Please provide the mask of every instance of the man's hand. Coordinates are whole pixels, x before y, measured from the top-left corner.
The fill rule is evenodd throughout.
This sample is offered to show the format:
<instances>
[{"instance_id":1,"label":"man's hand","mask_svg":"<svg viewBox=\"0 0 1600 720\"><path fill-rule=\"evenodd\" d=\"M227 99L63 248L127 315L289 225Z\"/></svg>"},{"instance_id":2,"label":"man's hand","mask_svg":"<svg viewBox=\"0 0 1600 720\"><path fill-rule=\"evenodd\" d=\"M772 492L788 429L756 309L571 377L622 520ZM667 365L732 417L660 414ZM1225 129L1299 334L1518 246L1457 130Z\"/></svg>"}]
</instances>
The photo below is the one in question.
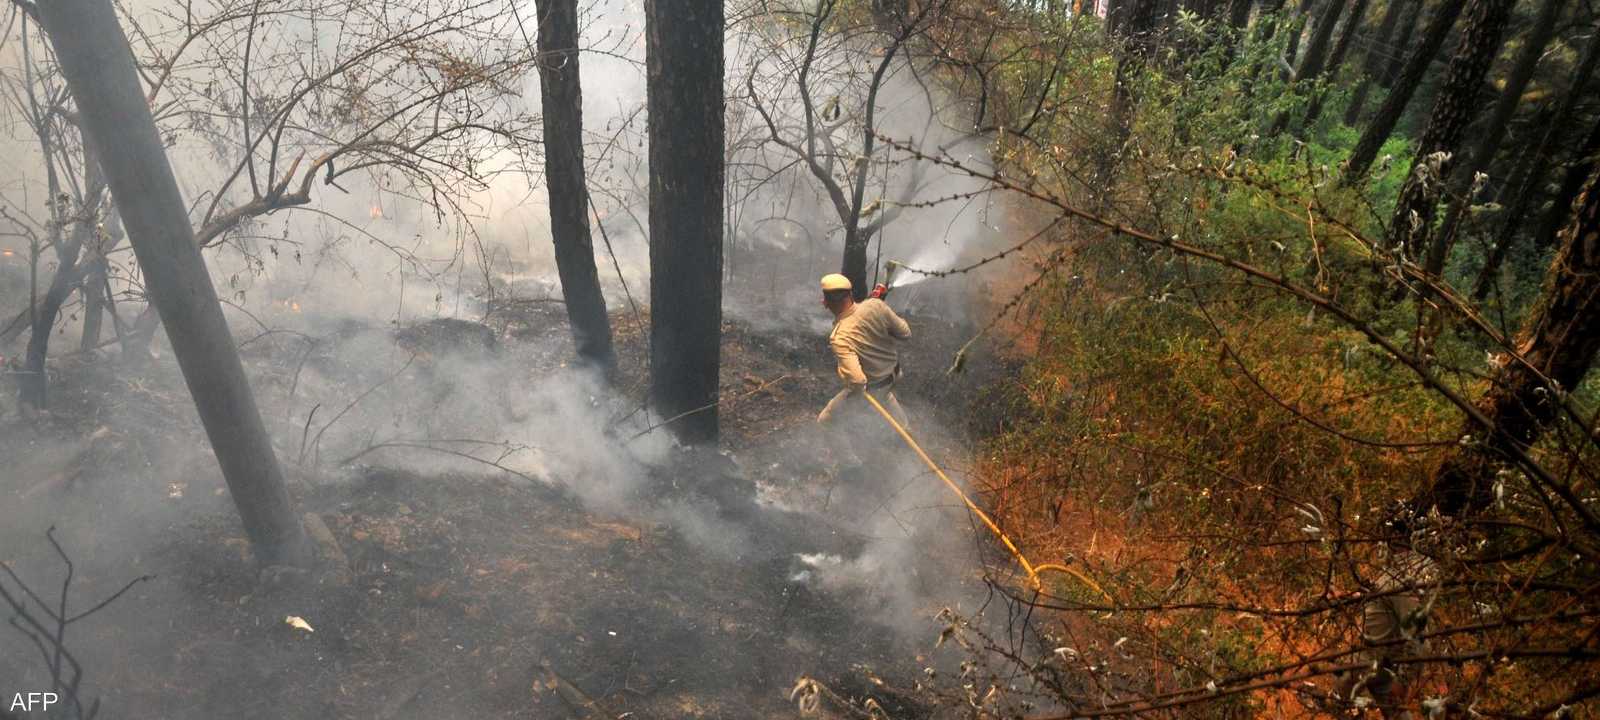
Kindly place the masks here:
<instances>
[{"instance_id":1,"label":"man's hand","mask_svg":"<svg viewBox=\"0 0 1600 720\"><path fill-rule=\"evenodd\" d=\"M875 285L875 286L869 294L869 298L882 299L887 295L889 289L885 284L881 283Z\"/></svg>"}]
</instances>

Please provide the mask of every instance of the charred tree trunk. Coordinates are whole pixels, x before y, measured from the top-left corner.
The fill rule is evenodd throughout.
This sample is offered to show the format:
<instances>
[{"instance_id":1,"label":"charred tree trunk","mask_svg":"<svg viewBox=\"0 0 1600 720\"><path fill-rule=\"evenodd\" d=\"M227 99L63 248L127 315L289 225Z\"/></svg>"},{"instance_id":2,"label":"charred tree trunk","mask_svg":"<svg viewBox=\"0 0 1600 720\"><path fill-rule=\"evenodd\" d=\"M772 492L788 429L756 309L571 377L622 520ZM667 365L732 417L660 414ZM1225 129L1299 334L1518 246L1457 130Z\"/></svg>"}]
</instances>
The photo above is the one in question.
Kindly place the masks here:
<instances>
[{"instance_id":1,"label":"charred tree trunk","mask_svg":"<svg viewBox=\"0 0 1600 720\"><path fill-rule=\"evenodd\" d=\"M1425 130L1418 141L1411 171L1401 189L1387 238L1389 248L1401 248L1407 255L1419 256L1429 245L1438 199L1454 169L1462 135L1479 107L1479 93L1503 41L1504 30L1515 0L1472 0L1460 43L1449 67L1444 84L1440 89ZM1443 154L1437 177L1427 178L1415 171L1435 153Z\"/></svg>"},{"instance_id":2,"label":"charred tree trunk","mask_svg":"<svg viewBox=\"0 0 1600 720\"><path fill-rule=\"evenodd\" d=\"M547 188L556 263L578 357L602 369L613 368L615 361L609 319L600 285L590 229L582 139L582 100L579 70L577 0L535 0L538 15L537 34Z\"/></svg>"},{"instance_id":3,"label":"charred tree trunk","mask_svg":"<svg viewBox=\"0 0 1600 720\"><path fill-rule=\"evenodd\" d=\"M82 291L86 307L84 325L80 343L81 352L99 348L104 316L110 314L112 327L119 342L126 339L109 285L107 254L119 246L124 236L116 210L113 204L104 214L104 233L97 233L90 257L84 260L84 276L82 280Z\"/></svg>"},{"instance_id":4,"label":"charred tree trunk","mask_svg":"<svg viewBox=\"0 0 1600 720\"><path fill-rule=\"evenodd\" d=\"M84 315L79 351L88 351L98 347L102 331L104 314L107 310L107 297L104 286L105 276L105 264L102 258L94 257L85 263L82 281L82 293L84 301Z\"/></svg>"},{"instance_id":5,"label":"charred tree trunk","mask_svg":"<svg viewBox=\"0 0 1600 720\"><path fill-rule=\"evenodd\" d=\"M1542 185L1541 179L1560 145L1561 137L1573 123L1578 102L1585 94L1600 61L1600 33L1591 37L1568 90L1562 97L1537 146L1524 156L1524 162L1518 172L1514 172L1504 194L1510 200L1502 201L1505 208L1492 249L1474 283L1471 296L1480 301L1486 298L1522 226L1522 220L1531 209ZM1595 133L1600 133L1600 124L1596 124Z\"/></svg>"},{"instance_id":6,"label":"charred tree trunk","mask_svg":"<svg viewBox=\"0 0 1600 720\"><path fill-rule=\"evenodd\" d=\"M101 165L143 271L152 302L157 307L258 561L264 564L303 564L307 558L304 536L208 272L190 226L187 212L145 97L130 47L109 0L52 0L37 7L81 116L83 132L102 150Z\"/></svg>"},{"instance_id":7,"label":"charred tree trunk","mask_svg":"<svg viewBox=\"0 0 1600 720\"><path fill-rule=\"evenodd\" d=\"M1344 124L1353 126L1360 120L1371 86L1385 67L1383 50L1399 44L1396 39L1406 39L1414 28L1421 0L1393 0L1389 4L1376 34L1368 44L1360 76L1344 116ZM1398 20L1403 13L1409 17L1409 28ZM1404 28L1399 36L1395 32L1397 26Z\"/></svg>"},{"instance_id":8,"label":"charred tree trunk","mask_svg":"<svg viewBox=\"0 0 1600 720\"><path fill-rule=\"evenodd\" d=\"M1342 182L1353 185L1364 178L1389 137L1465 5L1458 0L1449 0L1439 5L1429 23L1421 40L1407 57L1384 102L1360 137L1347 162Z\"/></svg>"},{"instance_id":9,"label":"charred tree trunk","mask_svg":"<svg viewBox=\"0 0 1600 720\"><path fill-rule=\"evenodd\" d=\"M1499 99L1472 153L1454 175L1449 210L1445 221L1429 246L1425 269L1436 276L1441 273L1454 243L1461 221L1472 201L1471 192L1477 174L1488 171L1498 151L1510 121L1519 105L1522 96L1554 32L1556 21L1566 0L1545 0L1518 54Z\"/></svg>"},{"instance_id":10,"label":"charred tree trunk","mask_svg":"<svg viewBox=\"0 0 1600 720\"><path fill-rule=\"evenodd\" d=\"M47 409L49 383L46 363L50 338L63 305L77 287L82 275L77 262L83 237L75 227L71 238L63 237L58 241L57 268L52 277L50 286L35 310L29 340L25 351L23 371L18 382L19 402L36 409Z\"/></svg>"},{"instance_id":11,"label":"charred tree trunk","mask_svg":"<svg viewBox=\"0 0 1600 720\"><path fill-rule=\"evenodd\" d=\"M651 396L660 415L671 420L675 437L686 443L714 443L718 437L718 400L721 309L724 176L723 4L686 0L646 0L647 86L650 181L651 347Z\"/></svg>"},{"instance_id":12,"label":"charred tree trunk","mask_svg":"<svg viewBox=\"0 0 1600 720\"><path fill-rule=\"evenodd\" d=\"M1492 488L1499 470L1515 463L1542 435L1546 425L1558 415L1560 403L1554 399L1578 387L1600 348L1600 186L1600 172L1590 163L1586 188L1572 207L1570 221L1560 235L1560 249L1547 274L1543 292L1530 313L1515 343L1522 361L1510 360L1495 375L1492 386L1476 405L1490 426L1470 422L1462 434L1475 440L1458 445L1435 472L1429 489L1415 508L1423 511L1436 506L1445 515L1458 516L1484 508L1493 500Z\"/></svg>"}]
</instances>

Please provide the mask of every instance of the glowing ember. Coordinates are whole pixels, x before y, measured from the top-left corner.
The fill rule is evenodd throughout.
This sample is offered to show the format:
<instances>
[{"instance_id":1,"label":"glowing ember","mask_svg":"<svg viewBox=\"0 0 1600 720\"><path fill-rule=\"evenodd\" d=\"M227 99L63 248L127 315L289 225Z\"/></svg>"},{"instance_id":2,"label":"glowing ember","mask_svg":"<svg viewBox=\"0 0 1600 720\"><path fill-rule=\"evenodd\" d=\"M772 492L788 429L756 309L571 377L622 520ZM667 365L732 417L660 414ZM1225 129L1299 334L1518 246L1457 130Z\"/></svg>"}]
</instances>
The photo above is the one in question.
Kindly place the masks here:
<instances>
[{"instance_id":1,"label":"glowing ember","mask_svg":"<svg viewBox=\"0 0 1600 720\"><path fill-rule=\"evenodd\" d=\"M0 256L9 257L15 256L12 250L7 249L7 250L0 251Z\"/></svg>"}]
</instances>

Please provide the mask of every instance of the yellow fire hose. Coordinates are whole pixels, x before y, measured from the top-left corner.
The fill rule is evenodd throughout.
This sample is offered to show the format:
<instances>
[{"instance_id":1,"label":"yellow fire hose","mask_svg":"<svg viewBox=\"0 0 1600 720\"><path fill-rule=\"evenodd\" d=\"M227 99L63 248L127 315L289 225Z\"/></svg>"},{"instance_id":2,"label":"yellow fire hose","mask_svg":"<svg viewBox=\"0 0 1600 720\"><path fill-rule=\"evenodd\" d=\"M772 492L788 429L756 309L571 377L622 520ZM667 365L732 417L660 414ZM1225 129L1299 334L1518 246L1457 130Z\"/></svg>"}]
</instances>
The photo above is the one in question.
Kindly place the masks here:
<instances>
[{"instance_id":1,"label":"yellow fire hose","mask_svg":"<svg viewBox=\"0 0 1600 720\"><path fill-rule=\"evenodd\" d=\"M955 483L946 474L929 456L909 433L870 392L863 390L863 394L876 410L918 456L992 533L998 538L1025 571L1035 590L1042 589L1040 573L1051 571L1067 574L1077 579L1113 603L1113 599L1099 585L1082 573L1061 564L1032 565L1012 541L986 513Z\"/></svg>"}]
</instances>

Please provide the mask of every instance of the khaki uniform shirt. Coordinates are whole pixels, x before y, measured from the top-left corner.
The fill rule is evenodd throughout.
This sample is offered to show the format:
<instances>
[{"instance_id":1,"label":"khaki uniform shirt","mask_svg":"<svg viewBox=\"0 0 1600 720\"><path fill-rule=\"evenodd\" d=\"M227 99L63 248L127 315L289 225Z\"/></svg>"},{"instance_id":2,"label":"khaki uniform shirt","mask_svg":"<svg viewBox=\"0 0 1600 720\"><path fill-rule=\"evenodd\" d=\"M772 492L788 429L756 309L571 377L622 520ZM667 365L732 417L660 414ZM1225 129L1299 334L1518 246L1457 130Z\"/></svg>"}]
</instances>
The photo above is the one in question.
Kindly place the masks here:
<instances>
[{"instance_id":1,"label":"khaki uniform shirt","mask_svg":"<svg viewBox=\"0 0 1600 720\"><path fill-rule=\"evenodd\" d=\"M889 378L895 374L899 364L898 349L900 342L910 338L910 326L882 300L873 298L855 304L836 319L829 337L830 345L837 359L837 373L850 390L859 389Z\"/></svg>"}]
</instances>

